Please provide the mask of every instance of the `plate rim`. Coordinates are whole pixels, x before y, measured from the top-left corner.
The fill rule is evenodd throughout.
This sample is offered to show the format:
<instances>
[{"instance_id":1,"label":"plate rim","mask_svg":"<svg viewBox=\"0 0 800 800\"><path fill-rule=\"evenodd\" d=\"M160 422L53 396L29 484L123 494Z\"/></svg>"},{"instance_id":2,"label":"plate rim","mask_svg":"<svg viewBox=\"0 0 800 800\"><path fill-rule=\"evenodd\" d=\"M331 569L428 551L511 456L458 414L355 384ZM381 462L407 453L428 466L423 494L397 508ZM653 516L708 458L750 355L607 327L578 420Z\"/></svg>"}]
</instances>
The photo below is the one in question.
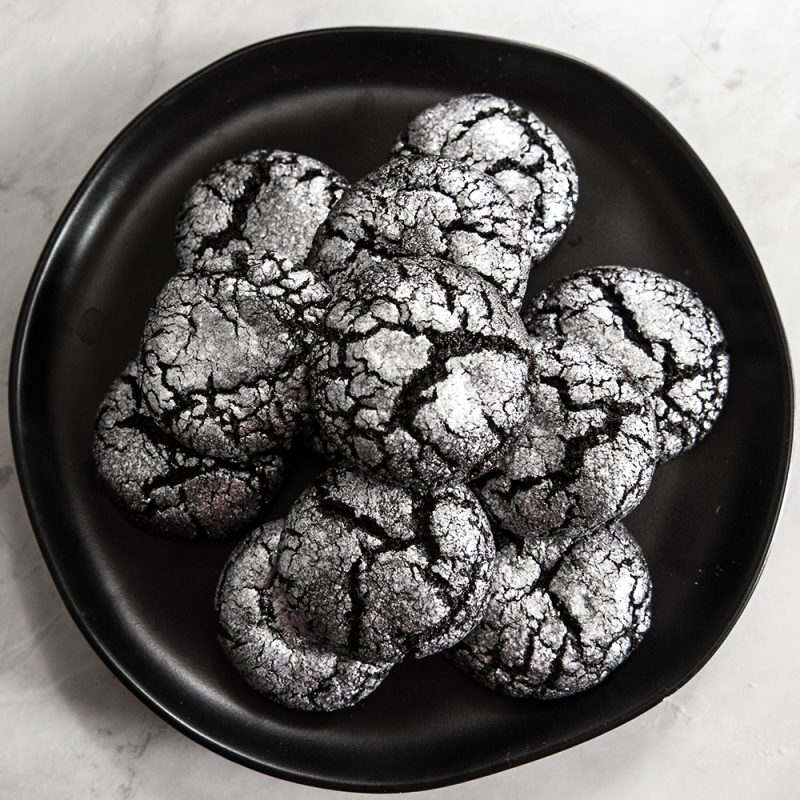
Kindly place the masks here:
<instances>
[{"instance_id":1,"label":"plate rim","mask_svg":"<svg viewBox=\"0 0 800 800\"><path fill-rule=\"evenodd\" d=\"M345 26L309 29L261 40L234 50L189 75L153 100L124 126L105 147L75 189L50 232L27 285L15 327L9 370L8 395L12 450L26 511L44 560L62 600L75 624L101 660L129 691L174 728L210 750L248 768L289 781L322 788L364 792L418 791L442 787L490 775L565 750L613 729L650 709L691 680L719 649L745 609L761 577L780 518L791 462L794 427L794 379L788 342L779 311L761 263L748 236L732 206L711 173L679 131L653 104L620 80L592 64L561 51L511 39L464 32L416 27L374 26ZM75 208L126 137L189 86L224 65L252 51L300 39L364 36L372 34L428 37L505 45L532 51L579 66L633 101L672 141L709 192L723 217L746 251L765 300L765 309L776 334L788 390L782 398L786 431L781 452L781 473L769 506L770 526L751 580L729 620L702 658L680 679L652 693L637 706L559 744L539 749L536 755L520 755L472 770L430 779L356 783L328 775L292 770L252 757L196 728L166 707L123 666L80 613L43 530L34 499L36 488L23 441L21 382L32 313L54 251Z\"/></svg>"}]
</instances>

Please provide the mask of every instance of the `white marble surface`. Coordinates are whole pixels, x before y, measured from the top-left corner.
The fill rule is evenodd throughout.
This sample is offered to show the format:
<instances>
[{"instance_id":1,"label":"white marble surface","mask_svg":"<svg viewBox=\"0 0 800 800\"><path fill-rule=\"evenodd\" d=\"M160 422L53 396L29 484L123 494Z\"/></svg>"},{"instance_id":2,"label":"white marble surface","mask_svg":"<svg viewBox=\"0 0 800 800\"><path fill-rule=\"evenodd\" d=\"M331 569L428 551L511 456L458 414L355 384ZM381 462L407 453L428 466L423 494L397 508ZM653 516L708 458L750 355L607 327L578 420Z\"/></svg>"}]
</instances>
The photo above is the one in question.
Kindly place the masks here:
<instances>
[{"instance_id":1,"label":"white marble surface","mask_svg":"<svg viewBox=\"0 0 800 800\"><path fill-rule=\"evenodd\" d=\"M104 146L133 115L176 82L212 60L252 41L302 29L349 24L374 24L453 28L508 37L565 51L600 66L636 89L668 116L705 161L736 209L762 260L796 353L800 340L800 273L797 256L797 218L800 213L800 12L787 0L721 0L707 4L686 0L649 4L637 2L474 2L405 0L400 11L371 0L332 3L146 0L127 3L19 1L0 3L0 314L0 375L6 384L10 344L20 300L46 236L75 186ZM5 409L0 420L0 709L3 733L0 751L0 796L11 798L171 798L321 797L323 793L259 775L210 753L171 729L124 689L94 655L63 608L35 544L15 479ZM440 797L553 797L661 799L670 797L795 798L800 770L800 620L796 578L800 556L800 500L795 469L768 564L747 610L719 652L694 680L658 707L607 735L537 763L434 794Z\"/></svg>"}]
</instances>

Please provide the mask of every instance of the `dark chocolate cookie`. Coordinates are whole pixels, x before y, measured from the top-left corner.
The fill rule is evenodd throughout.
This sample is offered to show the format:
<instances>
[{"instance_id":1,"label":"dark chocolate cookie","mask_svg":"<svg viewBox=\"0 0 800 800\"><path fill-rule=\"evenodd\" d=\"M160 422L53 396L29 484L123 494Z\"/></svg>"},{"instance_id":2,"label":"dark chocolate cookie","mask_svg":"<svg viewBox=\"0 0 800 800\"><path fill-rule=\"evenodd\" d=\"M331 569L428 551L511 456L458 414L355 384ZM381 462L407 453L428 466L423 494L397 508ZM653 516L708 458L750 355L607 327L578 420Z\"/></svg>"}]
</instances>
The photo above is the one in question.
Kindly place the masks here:
<instances>
[{"instance_id":1,"label":"dark chocolate cookie","mask_svg":"<svg viewBox=\"0 0 800 800\"><path fill-rule=\"evenodd\" d=\"M528 392L529 346L527 332L506 298L475 273L432 258L397 258L366 263L339 286L315 345L311 377L313 403L327 444L344 458L385 479L426 486L438 482L462 478L476 465L498 451L526 417L531 403Z\"/></svg>"},{"instance_id":2,"label":"dark chocolate cookie","mask_svg":"<svg viewBox=\"0 0 800 800\"><path fill-rule=\"evenodd\" d=\"M709 431L722 409L728 388L729 359L724 335L714 314L693 291L680 282L647 270L622 267L597 267L571 275L540 293L526 316L527 327L535 335L555 332L565 336L582 338L596 351L626 369L653 398L659 437L660 460L666 461L691 447Z\"/></svg>"},{"instance_id":3,"label":"dark chocolate cookie","mask_svg":"<svg viewBox=\"0 0 800 800\"><path fill-rule=\"evenodd\" d=\"M233 550L219 579L215 602L219 623L219 640L227 656L249 685L276 702L289 708L319 711L331 711L353 705L374 690L390 671L392 664L369 664L335 654L320 646L297 623L275 581L278 545L283 529L283 521L273 521L258 528Z\"/></svg>"},{"instance_id":4,"label":"dark chocolate cookie","mask_svg":"<svg viewBox=\"0 0 800 800\"><path fill-rule=\"evenodd\" d=\"M454 645L478 623L484 610L494 555L494 543L487 519L474 495L464 486L455 484L421 493L378 481L357 472L339 468L324 473L299 499L289 513L280 547L278 567L286 598L301 619L333 649L372 662L398 661L408 656L420 658Z\"/></svg>"},{"instance_id":5,"label":"dark chocolate cookie","mask_svg":"<svg viewBox=\"0 0 800 800\"><path fill-rule=\"evenodd\" d=\"M187 194L177 219L176 244L178 262L181 269L209 272L237 271L272 260L293 262L296 267L303 264L317 228L340 197L348 182L328 166L310 157L279 150L255 150L216 165L209 174L193 185Z\"/></svg>"},{"instance_id":6,"label":"dark chocolate cookie","mask_svg":"<svg viewBox=\"0 0 800 800\"><path fill-rule=\"evenodd\" d=\"M163 533L184 538L221 538L249 526L262 515L280 486L284 470L283 459L278 455L265 455L245 465L199 456L184 448L170 436L164 433L142 409L135 362L132 362L112 385L99 410L93 445L93 456L96 469L116 503L140 523Z\"/></svg>"},{"instance_id":7,"label":"dark chocolate cookie","mask_svg":"<svg viewBox=\"0 0 800 800\"><path fill-rule=\"evenodd\" d=\"M460 163L444 159L411 157L394 159L347 190L318 231L307 264L334 283L343 273L377 257L408 256L436 256L460 266L473 269L499 289L519 308L526 290L531 261L530 238L522 214L493 179Z\"/></svg>"},{"instance_id":8,"label":"dark chocolate cookie","mask_svg":"<svg viewBox=\"0 0 800 800\"><path fill-rule=\"evenodd\" d=\"M658 457L656 424L651 402L623 369L602 359L584 342L552 336L532 341L534 351L531 378L532 410L515 439L501 452L496 466L475 482L473 487L500 528L521 536L548 536L568 529L586 533L602 523L625 516L643 499L651 481Z\"/></svg>"},{"instance_id":9,"label":"dark chocolate cookie","mask_svg":"<svg viewBox=\"0 0 800 800\"><path fill-rule=\"evenodd\" d=\"M453 662L485 686L515 697L559 698L595 687L625 660L642 639L651 623L651 583L648 568L638 545L620 522L604 526L591 536L564 535L548 539L527 539L503 538L499 539L490 600L483 620L470 635L450 652Z\"/></svg>"},{"instance_id":10,"label":"dark chocolate cookie","mask_svg":"<svg viewBox=\"0 0 800 800\"><path fill-rule=\"evenodd\" d=\"M240 275L184 273L173 276L160 293L146 323L140 351L142 392L146 405L158 424L188 447L202 454L239 460L288 443L302 420L310 415L307 380L309 349L330 297L327 287L307 270L280 272L258 287Z\"/></svg>"},{"instance_id":11,"label":"dark chocolate cookie","mask_svg":"<svg viewBox=\"0 0 800 800\"><path fill-rule=\"evenodd\" d=\"M525 223L533 238L533 256L536 261L543 259L561 238L573 218L578 197L578 178L572 159L558 136L533 113L511 101L487 94L470 94L449 99L425 110L412 120L395 145L394 153L436 156L457 160L493 177L506 191L515 205L524 213Z\"/></svg>"}]
</instances>

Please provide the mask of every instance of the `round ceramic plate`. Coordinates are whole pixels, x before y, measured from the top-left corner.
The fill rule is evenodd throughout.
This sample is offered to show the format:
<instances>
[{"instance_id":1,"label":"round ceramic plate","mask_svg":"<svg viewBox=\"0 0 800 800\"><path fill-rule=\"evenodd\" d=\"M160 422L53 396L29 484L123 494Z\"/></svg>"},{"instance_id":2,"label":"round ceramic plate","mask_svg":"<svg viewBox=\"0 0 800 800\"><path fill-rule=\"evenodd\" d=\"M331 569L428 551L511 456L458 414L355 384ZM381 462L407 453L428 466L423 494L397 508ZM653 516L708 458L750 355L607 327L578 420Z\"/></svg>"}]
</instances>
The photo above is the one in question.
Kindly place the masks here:
<instances>
[{"instance_id":1,"label":"round ceramic plate","mask_svg":"<svg viewBox=\"0 0 800 800\"><path fill-rule=\"evenodd\" d=\"M80 629L119 678L163 717L199 742L248 766L294 780L331 787L370 790L406 790L449 784L542 757L607 731L654 705L696 673L728 634L753 589L766 555L787 474L791 432L791 383L786 344L772 297L752 246L716 184L683 139L649 104L607 75L562 55L503 41L454 34L405 30L355 29L306 33L257 44L221 60L172 89L133 121L105 151L75 193L43 251L25 299L16 335L10 384L14 449L30 516L51 573ZM532 290L586 265L637 264L685 281L715 310L729 339L732 366L729 401L716 427L696 449L659 469L649 495L628 521L650 563L654 585L654 625L637 652L600 687L573 698L548 702L513 700L480 688L439 656L399 666L373 695L351 710L322 714L287 711L250 691L229 666L216 643L212 595L231 544L165 542L130 525L100 493L88 453L96 408L109 385L135 351L149 306L175 267L172 236L174 215L188 186L216 162L256 147L277 147L313 155L355 180L384 161L397 132L418 110L447 96L478 90L501 94L533 109L559 133L574 157L582 184L577 216L564 241L533 274ZM274 515L283 513L318 465L300 454Z\"/></svg>"}]
</instances>

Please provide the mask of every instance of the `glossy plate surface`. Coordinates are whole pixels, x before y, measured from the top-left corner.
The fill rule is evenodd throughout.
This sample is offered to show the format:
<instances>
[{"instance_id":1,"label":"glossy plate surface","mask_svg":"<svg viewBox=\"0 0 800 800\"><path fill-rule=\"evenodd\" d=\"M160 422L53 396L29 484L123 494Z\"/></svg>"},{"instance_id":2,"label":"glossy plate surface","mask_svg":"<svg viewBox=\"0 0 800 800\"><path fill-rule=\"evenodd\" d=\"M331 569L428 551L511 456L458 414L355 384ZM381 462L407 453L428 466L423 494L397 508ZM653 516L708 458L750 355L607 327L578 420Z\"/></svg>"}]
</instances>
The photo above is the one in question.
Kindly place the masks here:
<instances>
[{"instance_id":1,"label":"glossy plate surface","mask_svg":"<svg viewBox=\"0 0 800 800\"><path fill-rule=\"evenodd\" d=\"M177 728L224 755L271 774L320 785L371 790L413 789L453 783L544 756L600 734L649 708L692 676L714 652L737 619L758 577L777 517L789 462L792 400L789 361L780 321L756 255L718 187L686 143L652 107L613 79L568 57L503 41L436 32L356 29L312 32L261 43L223 59L174 88L130 124L101 156L64 211L41 257L23 306L15 340L10 387L15 455L33 526L62 597L85 635L123 682ZM638 652L601 687L571 699L546 703L508 699L480 688L439 657L400 666L379 689L356 708L328 715L290 712L250 692L225 661L216 643L212 598L216 580L231 545L166 542L131 527L98 491L87 454L96 409L109 384L135 351L149 305L174 268L172 233L175 212L187 187L216 162L254 147L278 147L317 156L354 180L386 159L395 134L420 109L446 96L488 90L536 110L560 134L574 157L581 179L581 200L566 239L533 275L532 290L586 265L623 264L652 268L688 283L715 310L729 339L732 364L730 398L717 427L695 450L658 470L652 490L628 522L651 563L654 586L654 625ZM274 516L283 513L316 465L301 457Z\"/></svg>"}]
</instances>

